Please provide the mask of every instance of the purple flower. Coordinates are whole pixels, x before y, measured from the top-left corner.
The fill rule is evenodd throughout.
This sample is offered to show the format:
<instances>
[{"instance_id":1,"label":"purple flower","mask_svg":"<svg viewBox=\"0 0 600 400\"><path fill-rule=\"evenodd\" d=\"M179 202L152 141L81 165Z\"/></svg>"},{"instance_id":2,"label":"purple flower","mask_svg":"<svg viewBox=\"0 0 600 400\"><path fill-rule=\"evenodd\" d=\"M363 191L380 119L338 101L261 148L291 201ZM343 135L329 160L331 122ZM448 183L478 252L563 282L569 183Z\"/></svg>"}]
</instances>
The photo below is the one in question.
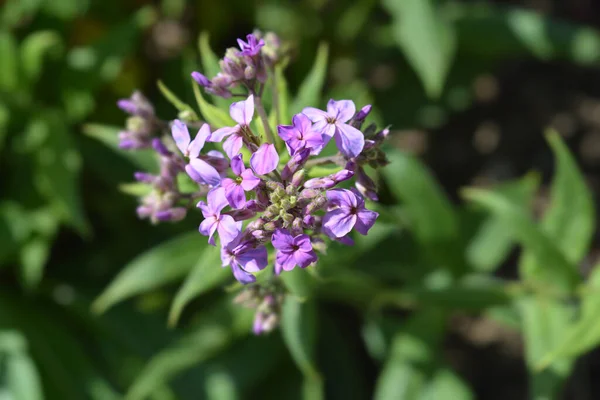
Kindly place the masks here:
<instances>
[{"instance_id":1,"label":"purple flower","mask_svg":"<svg viewBox=\"0 0 600 400\"><path fill-rule=\"evenodd\" d=\"M315 108L309 107L303 109L302 113L306 115L314 124L313 129L321 133L324 142L323 147L333 137L340 152L347 157L355 157L360 154L364 146L364 136L362 132L347 123L355 113L355 106L353 102L349 100L334 101L332 98L328 103L326 112Z\"/></svg>"},{"instance_id":2,"label":"purple flower","mask_svg":"<svg viewBox=\"0 0 600 400\"><path fill-rule=\"evenodd\" d=\"M327 191L327 195L329 210L325 215L323 219L323 226L331 237L342 238L354 228L362 235L366 235L368 231L373 225L378 215L378 213L365 208L365 204L362 196L353 190L341 189L334 189Z\"/></svg>"},{"instance_id":3,"label":"purple flower","mask_svg":"<svg viewBox=\"0 0 600 400\"><path fill-rule=\"evenodd\" d=\"M266 248L262 246L255 248L251 241L241 241L242 234L240 234L229 243L221 248L221 252L222 266L231 266L234 277L243 284L251 283L257 280L250 272L257 272L265 268L268 264L268 256Z\"/></svg>"},{"instance_id":4,"label":"purple flower","mask_svg":"<svg viewBox=\"0 0 600 400\"><path fill-rule=\"evenodd\" d=\"M342 169L336 173L330 175L326 177L320 178L314 178L309 180L304 183L304 187L310 189L329 189L335 186L339 183L346 180L351 179L354 175L354 171L346 169Z\"/></svg>"},{"instance_id":5,"label":"purple flower","mask_svg":"<svg viewBox=\"0 0 600 400\"><path fill-rule=\"evenodd\" d=\"M251 169L245 167L242 158L242 154L239 154L231 159L231 167L233 172L237 177L236 179L226 178L222 180L222 185L225 190L225 195L231 207L238 209L244 207L246 200L245 191L253 190L260 182L260 179L254 175Z\"/></svg>"},{"instance_id":6,"label":"purple flower","mask_svg":"<svg viewBox=\"0 0 600 400\"><path fill-rule=\"evenodd\" d=\"M247 100L233 103L230 107L230 115L237 124L233 127L223 127L213 132L209 139L212 142L221 142L225 137L229 136L227 140L223 143L223 148L230 159L231 159L238 154L243 144L244 135L244 131L249 131L249 125L252 120L254 112L254 99L253 95L250 95Z\"/></svg>"},{"instance_id":7,"label":"purple flower","mask_svg":"<svg viewBox=\"0 0 600 400\"><path fill-rule=\"evenodd\" d=\"M321 133L314 131L310 120L305 114L298 114L294 116L292 121L293 125L291 126L282 125L278 126L278 134L285 142L291 156L293 155L298 151L305 148L312 150L322 148L323 140Z\"/></svg>"},{"instance_id":8,"label":"purple flower","mask_svg":"<svg viewBox=\"0 0 600 400\"><path fill-rule=\"evenodd\" d=\"M248 34L246 37L247 43L240 39L236 39L241 50L240 54L238 55L253 57L259 54L261 49L265 44L263 39L258 40L254 34Z\"/></svg>"},{"instance_id":9,"label":"purple flower","mask_svg":"<svg viewBox=\"0 0 600 400\"><path fill-rule=\"evenodd\" d=\"M279 161L279 157L274 145L268 143L264 143L259 147L257 151L252 154L251 158L250 163L254 171L259 175L264 175L269 173L276 169L278 165Z\"/></svg>"},{"instance_id":10,"label":"purple flower","mask_svg":"<svg viewBox=\"0 0 600 400\"><path fill-rule=\"evenodd\" d=\"M218 232L223 247L234 240L241 230L242 222L236 222L232 216L220 213L228 204L225 194L225 190L221 187L217 187L209 192L207 196L207 203L200 201L196 207L200 208L205 219L202 222L199 227L200 233L209 237L209 243L215 246L214 233Z\"/></svg>"},{"instance_id":11,"label":"purple flower","mask_svg":"<svg viewBox=\"0 0 600 400\"><path fill-rule=\"evenodd\" d=\"M117 101L117 106L128 114L135 115L145 118L150 118L154 116L154 109L152 105L145 97L142 93L138 91L134 91L129 99L121 99Z\"/></svg>"},{"instance_id":12,"label":"purple flower","mask_svg":"<svg viewBox=\"0 0 600 400\"><path fill-rule=\"evenodd\" d=\"M194 71L191 75L193 79L209 93L225 98L229 98L232 94L229 88L233 83L230 77L220 72L211 80L210 80L204 75L198 72Z\"/></svg>"},{"instance_id":13,"label":"purple flower","mask_svg":"<svg viewBox=\"0 0 600 400\"><path fill-rule=\"evenodd\" d=\"M200 153L207 139L210 135L210 128L207 123L201 127L196 136L192 142L187 126L179 120L174 120L172 127L172 136L177 146L184 156L189 157L189 164L185 166L185 170L194 181L206 184L211 186L215 186L219 185L221 178L218 172L213 165L204 160L204 156L200 157Z\"/></svg>"},{"instance_id":14,"label":"purple flower","mask_svg":"<svg viewBox=\"0 0 600 400\"><path fill-rule=\"evenodd\" d=\"M305 234L300 234L296 236L292 236L288 230L284 229L277 229L272 236L272 244L277 250L275 267L275 271L278 275L282 269L289 272L296 266L304 268L312 263L317 261L317 256L313 250L309 236Z\"/></svg>"}]
</instances>

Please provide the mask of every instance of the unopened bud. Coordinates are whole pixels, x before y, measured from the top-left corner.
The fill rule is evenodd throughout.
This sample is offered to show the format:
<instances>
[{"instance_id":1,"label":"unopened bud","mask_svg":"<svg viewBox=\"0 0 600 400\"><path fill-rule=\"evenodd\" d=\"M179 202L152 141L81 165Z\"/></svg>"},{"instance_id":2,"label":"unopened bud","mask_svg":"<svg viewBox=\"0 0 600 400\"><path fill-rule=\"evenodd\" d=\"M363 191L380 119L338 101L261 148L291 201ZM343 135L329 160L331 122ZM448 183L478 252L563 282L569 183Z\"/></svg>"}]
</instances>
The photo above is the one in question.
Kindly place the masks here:
<instances>
[{"instance_id":1,"label":"unopened bud","mask_svg":"<svg viewBox=\"0 0 600 400\"><path fill-rule=\"evenodd\" d=\"M311 214L320 209L325 205L327 201L325 197L321 196L319 196L311 201L305 210L305 214Z\"/></svg>"},{"instance_id":2,"label":"unopened bud","mask_svg":"<svg viewBox=\"0 0 600 400\"><path fill-rule=\"evenodd\" d=\"M178 118L183 121L195 121L197 118L194 112L190 110L183 110L178 114Z\"/></svg>"},{"instance_id":3,"label":"unopened bud","mask_svg":"<svg viewBox=\"0 0 600 400\"><path fill-rule=\"evenodd\" d=\"M293 206L289 200L287 199L282 199L280 203L281 208L286 211L293 207Z\"/></svg>"},{"instance_id":4,"label":"unopened bud","mask_svg":"<svg viewBox=\"0 0 600 400\"><path fill-rule=\"evenodd\" d=\"M283 189L283 185L281 183L274 181L266 181L265 185L268 186L266 187L272 191L276 191L278 189Z\"/></svg>"},{"instance_id":5,"label":"unopened bud","mask_svg":"<svg viewBox=\"0 0 600 400\"><path fill-rule=\"evenodd\" d=\"M281 216L285 224L288 225L292 224L292 223L294 220L295 219L293 215L288 213L283 213L283 215Z\"/></svg>"},{"instance_id":6,"label":"unopened bud","mask_svg":"<svg viewBox=\"0 0 600 400\"><path fill-rule=\"evenodd\" d=\"M300 197L300 199L311 199L319 195L320 193L320 191L313 189L305 189L301 192Z\"/></svg>"},{"instance_id":7,"label":"unopened bud","mask_svg":"<svg viewBox=\"0 0 600 400\"><path fill-rule=\"evenodd\" d=\"M292 229L294 229L296 231L302 231L303 229L303 220L300 218L295 218L292 223Z\"/></svg>"},{"instance_id":8,"label":"unopened bud","mask_svg":"<svg viewBox=\"0 0 600 400\"><path fill-rule=\"evenodd\" d=\"M295 173L294 174L291 181L291 186L297 188L301 186L304 181L306 174L305 170L301 169Z\"/></svg>"},{"instance_id":9,"label":"unopened bud","mask_svg":"<svg viewBox=\"0 0 600 400\"><path fill-rule=\"evenodd\" d=\"M276 231L274 230L277 229L277 226L275 222L271 221L264 224L263 229L268 232Z\"/></svg>"}]
</instances>

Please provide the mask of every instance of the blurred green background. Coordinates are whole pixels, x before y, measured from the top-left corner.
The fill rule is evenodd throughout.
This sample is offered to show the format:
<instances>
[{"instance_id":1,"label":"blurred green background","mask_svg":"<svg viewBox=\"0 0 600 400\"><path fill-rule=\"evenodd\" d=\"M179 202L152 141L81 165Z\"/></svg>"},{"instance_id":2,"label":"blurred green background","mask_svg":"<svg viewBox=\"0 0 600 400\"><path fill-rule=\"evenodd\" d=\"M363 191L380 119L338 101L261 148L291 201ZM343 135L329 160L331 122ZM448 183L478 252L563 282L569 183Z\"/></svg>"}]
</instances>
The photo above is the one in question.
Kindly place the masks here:
<instances>
[{"instance_id":1,"label":"blurred green background","mask_svg":"<svg viewBox=\"0 0 600 400\"><path fill-rule=\"evenodd\" d=\"M544 269L561 257L581 276L588 276L598 256L595 209L600 179L600 4L591 0L436 1L430 0L284 1L0 0L0 399L23 400L52 399L321 399L600 399L600 354L594 349L600 341L598 299L594 284L561 297L522 282L559 282L564 276L529 273L517 243ZM171 301L201 253L203 239L194 233L201 217L193 213L182 223L153 226L135 217L136 200L118 189L144 161L115 150L116 134L126 118L114 103L138 88L150 99L163 119L175 119L177 111L160 94L155 82L160 79L185 101L194 104L188 73L201 69L198 39L202 31L217 56L254 28L274 32L292 44L293 58L285 76L293 93L313 67L319 45L326 42L329 52L320 107L332 96L374 106L373 120L391 127L390 165L382 179L382 216L373 234L359 240L352 250L333 246L320 265L322 280L302 285L312 289L295 318L283 322L284 331L257 338L248 336L251 312L230 305L231 295L215 283L187 304L176 327L167 325ZM528 218L559 214L562 224L535 224ZM500 208L481 193L503 195L513 208ZM465 195L481 207L464 201L460 189L467 186L490 189ZM556 135L547 143L542 132L549 127L559 133L574 159ZM565 338L581 344L576 349L562 344ZM580 331L564 333L571 323Z\"/></svg>"}]
</instances>

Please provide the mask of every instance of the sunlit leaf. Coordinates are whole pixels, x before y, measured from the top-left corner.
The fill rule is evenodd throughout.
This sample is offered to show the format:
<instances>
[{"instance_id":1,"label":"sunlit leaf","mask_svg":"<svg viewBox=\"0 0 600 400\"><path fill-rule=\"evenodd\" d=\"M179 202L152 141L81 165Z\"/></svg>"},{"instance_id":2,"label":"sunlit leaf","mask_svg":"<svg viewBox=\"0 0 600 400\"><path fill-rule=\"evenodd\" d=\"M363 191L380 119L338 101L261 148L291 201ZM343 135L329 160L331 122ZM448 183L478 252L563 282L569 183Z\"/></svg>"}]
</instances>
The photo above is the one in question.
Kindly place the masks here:
<instances>
[{"instance_id":1,"label":"sunlit leaf","mask_svg":"<svg viewBox=\"0 0 600 400\"><path fill-rule=\"evenodd\" d=\"M451 66L456 48L456 43L454 27L440 15L434 0L405 0L401 1L387 0L382 3L393 18L392 33L397 44L403 51L406 57L421 80L428 95L432 97L439 97L443 90L446 78Z\"/></svg>"},{"instance_id":2,"label":"sunlit leaf","mask_svg":"<svg viewBox=\"0 0 600 400\"><path fill-rule=\"evenodd\" d=\"M160 79L157 83L157 85L161 93L178 111L182 112L186 112L190 113L192 119L197 119L196 114L192 107L187 104L181 100L169 89L166 86Z\"/></svg>"},{"instance_id":3,"label":"sunlit leaf","mask_svg":"<svg viewBox=\"0 0 600 400\"><path fill-rule=\"evenodd\" d=\"M16 89L19 83L19 76L18 53L17 42L11 33L0 31L0 91L6 92L10 92Z\"/></svg>"},{"instance_id":4,"label":"sunlit leaf","mask_svg":"<svg viewBox=\"0 0 600 400\"><path fill-rule=\"evenodd\" d=\"M235 124L227 112L211 104L207 101L203 97L199 87L193 80L192 85L195 98L198 106L202 115L209 124L210 124L213 129L216 129L227 126L232 126Z\"/></svg>"},{"instance_id":5,"label":"sunlit leaf","mask_svg":"<svg viewBox=\"0 0 600 400\"><path fill-rule=\"evenodd\" d=\"M292 103L290 108L291 114L296 114L302 111L303 108L308 107L319 107L326 76L329 50L327 43L320 43L315 60L311 70L305 78L300 86L297 94Z\"/></svg>"},{"instance_id":6,"label":"sunlit leaf","mask_svg":"<svg viewBox=\"0 0 600 400\"><path fill-rule=\"evenodd\" d=\"M42 71L44 59L46 55L57 57L62 52L63 46L62 40L58 33L54 31L36 31L27 36L23 41L21 45L21 58L23 67L22 70L24 77L30 82L36 82Z\"/></svg>"},{"instance_id":7,"label":"sunlit leaf","mask_svg":"<svg viewBox=\"0 0 600 400\"><path fill-rule=\"evenodd\" d=\"M93 307L96 312L104 312L115 304L135 295L148 291L183 277L191 270L197 261L203 248L207 246L206 241L199 237L198 232L191 232L165 242L140 255L126 265L110 284L95 301Z\"/></svg>"},{"instance_id":8,"label":"sunlit leaf","mask_svg":"<svg viewBox=\"0 0 600 400\"><path fill-rule=\"evenodd\" d=\"M48 259L50 250L51 238L37 237L31 240L20 249L21 261L21 274L24 285L28 288L33 288L37 286L42 279L44 268Z\"/></svg>"}]
</instances>

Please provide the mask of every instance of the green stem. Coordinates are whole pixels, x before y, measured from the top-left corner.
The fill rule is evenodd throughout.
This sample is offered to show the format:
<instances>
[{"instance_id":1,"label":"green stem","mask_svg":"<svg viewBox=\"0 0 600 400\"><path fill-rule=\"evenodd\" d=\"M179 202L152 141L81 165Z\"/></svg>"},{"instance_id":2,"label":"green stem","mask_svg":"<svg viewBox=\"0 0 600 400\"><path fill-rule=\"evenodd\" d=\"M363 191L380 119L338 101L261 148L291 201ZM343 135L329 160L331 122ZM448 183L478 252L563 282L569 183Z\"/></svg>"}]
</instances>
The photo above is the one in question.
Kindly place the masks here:
<instances>
[{"instance_id":1,"label":"green stem","mask_svg":"<svg viewBox=\"0 0 600 400\"><path fill-rule=\"evenodd\" d=\"M325 157L322 157L314 159L308 160L305 165L306 168L323 165L330 164L336 164L338 165L343 164L344 159L341 155L337 154L337 155Z\"/></svg>"},{"instance_id":2,"label":"green stem","mask_svg":"<svg viewBox=\"0 0 600 400\"><path fill-rule=\"evenodd\" d=\"M274 136L271 130L265 110L262 103L260 95L259 95L254 91L254 95L255 107L260 118L262 122L265 132L267 141L270 143L275 144ZM262 88L261 90L260 92L262 92Z\"/></svg>"}]
</instances>

